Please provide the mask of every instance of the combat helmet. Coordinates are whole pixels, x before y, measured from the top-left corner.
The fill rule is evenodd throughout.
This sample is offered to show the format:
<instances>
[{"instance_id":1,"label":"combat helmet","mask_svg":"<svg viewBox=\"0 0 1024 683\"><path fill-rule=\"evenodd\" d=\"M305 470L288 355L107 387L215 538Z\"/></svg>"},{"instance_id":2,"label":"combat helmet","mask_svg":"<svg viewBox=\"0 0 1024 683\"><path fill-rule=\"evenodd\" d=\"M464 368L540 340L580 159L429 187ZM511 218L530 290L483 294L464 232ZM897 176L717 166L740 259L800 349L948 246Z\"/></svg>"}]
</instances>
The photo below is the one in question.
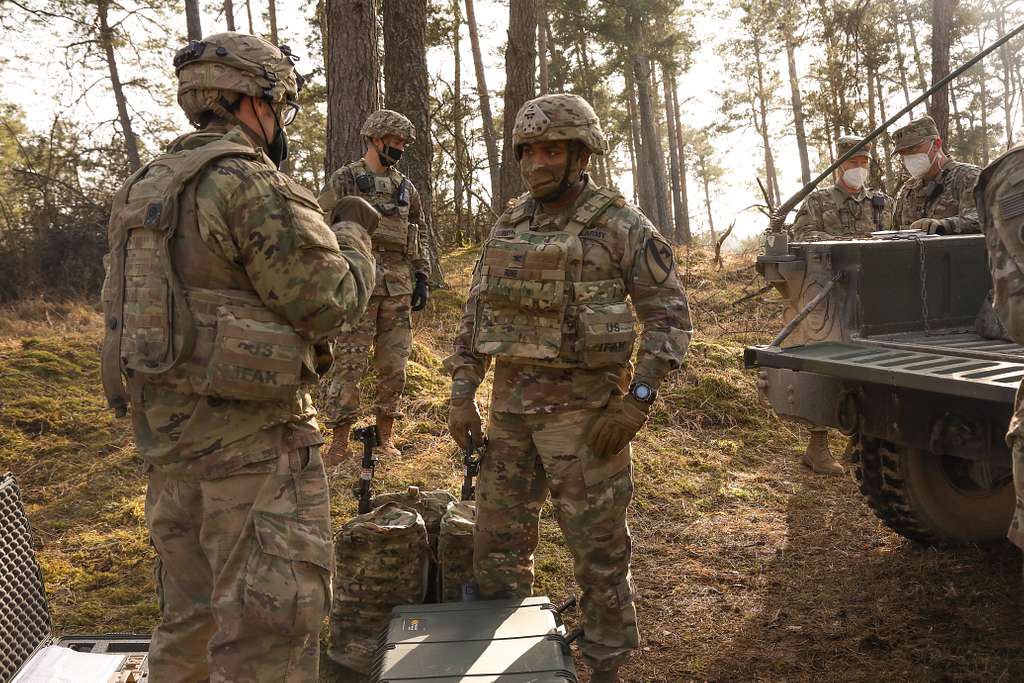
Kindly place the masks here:
<instances>
[{"instance_id":1,"label":"combat helmet","mask_svg":"<svg viewBox=\"0 0 1024 683\"><path fill-rule=\"evenodd\" d=\"M512 136L513 147L517 158L521 156L522 145L544 141L575 140L585 145L593 154L604 154L607 150L607 143L598 118L592 106L582 97L572 94L549 94L530 100L523 105L517 114Z\"/></svg>"},{"instance_id":2,"label":"combat helmet","mask_svg":"<svg viewBox=\"0 0 1024 683\"><path fill-rule=\"evenodd\" d=\"M272 104L289 103L296 111L295 100L304 80L293 65L298 59L286 45L279 47L257 36L234 32L225 32L209 36L199 41L192 41L175 55L173 62L179 80L178 101L192 124L200 125L203 112L211 111L227 120L234 119L229 109L239 96L246 95L261 98Z\"/></svg>"},{"instance_id":3,"label":"combat helmet","mask_svg":"<svg viewBox=\"0 0 1024 683\"><path fill-rule=\"evenodd\" d=\"M360 135L366 139L381 138L389 134L401 137L409 144L414 143L416 130L414 125L407 117L400 113L392 110L382 109L370 114L361 126Z\"/></svg>"}]
</instances>

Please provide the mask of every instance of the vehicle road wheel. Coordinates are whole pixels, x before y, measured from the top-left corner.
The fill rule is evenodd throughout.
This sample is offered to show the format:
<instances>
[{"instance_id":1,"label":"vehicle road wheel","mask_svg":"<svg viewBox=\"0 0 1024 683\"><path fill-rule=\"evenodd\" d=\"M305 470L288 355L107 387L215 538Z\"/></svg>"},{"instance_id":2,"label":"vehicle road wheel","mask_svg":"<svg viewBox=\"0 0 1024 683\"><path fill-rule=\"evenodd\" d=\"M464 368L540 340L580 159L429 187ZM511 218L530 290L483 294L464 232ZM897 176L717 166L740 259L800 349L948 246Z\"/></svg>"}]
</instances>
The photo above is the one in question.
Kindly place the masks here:
<instances>
[{"instance_id":1,"label":"vehicle road wheel","mask_svg":"<svg viewBox=\"0 0 1024 683\"><path fill-rule=\"evenodd\" d=\"M876 439L853 435L847 448L847 457L852 462L859 489L873 511L889 528L910 539L924 544L937 545L993 542L1005 539L1014 507L1015 496L1009 467L983 485L977 463L953 456L942 456Z\"/></svg>"}]
</instances>

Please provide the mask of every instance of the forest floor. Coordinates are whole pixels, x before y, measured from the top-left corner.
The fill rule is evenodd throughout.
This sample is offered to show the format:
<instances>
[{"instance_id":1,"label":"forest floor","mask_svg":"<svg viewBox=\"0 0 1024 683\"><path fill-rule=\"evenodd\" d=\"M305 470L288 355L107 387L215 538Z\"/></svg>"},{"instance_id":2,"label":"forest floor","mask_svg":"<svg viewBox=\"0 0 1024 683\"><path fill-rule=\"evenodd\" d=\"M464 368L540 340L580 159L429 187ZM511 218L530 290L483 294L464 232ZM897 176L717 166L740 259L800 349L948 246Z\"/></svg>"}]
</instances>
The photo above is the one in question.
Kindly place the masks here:
<instances>
[{"instance_id":1,"label":"forest floor","mask_svg":"<svg viewBox=\"0 0 1024 683\"><path fill-rule=\"evenodd\" d=\"M756 397L753 375L740 367L743 344L768 340L777 327L782 306L770 296L734 306L733 302L760 287L750 254L730 256L722 270L716 270L705 252L681 253L696 331L685 368L664 385L652 421L634 443L636 494L630 513L643 650L623 672L625 681L754 680L949 680L1006 681L1024 679L1024 649L1021 645L1020 556L1008 545L935 550L920 547L883 528L860 499L851 476L828 478L812 475L798 463L805 436L800 429L779 421ZM99 316L89 305L25 302L0 312L0 469L16 474L34 530L56 633L144 631L153 626L157 613L143 513L145 482L133 453L128 426L105 410L98 375ZM461 471L455 447L445 433L447 382L440 369L458 319L474 254L466 248L444 260L452 288L436 292L426 312L417 315L405 413L398 437L404 458L380 464L378 491L402 490L409 485L458 491ZM538 590L560 601L574 591L570 557L546 508L537 560ZM333 502L336 527L354 512L354 500L340 492ZM833 433L832 450L843 452L843 438Z\"/></svg>"}]
</instances>

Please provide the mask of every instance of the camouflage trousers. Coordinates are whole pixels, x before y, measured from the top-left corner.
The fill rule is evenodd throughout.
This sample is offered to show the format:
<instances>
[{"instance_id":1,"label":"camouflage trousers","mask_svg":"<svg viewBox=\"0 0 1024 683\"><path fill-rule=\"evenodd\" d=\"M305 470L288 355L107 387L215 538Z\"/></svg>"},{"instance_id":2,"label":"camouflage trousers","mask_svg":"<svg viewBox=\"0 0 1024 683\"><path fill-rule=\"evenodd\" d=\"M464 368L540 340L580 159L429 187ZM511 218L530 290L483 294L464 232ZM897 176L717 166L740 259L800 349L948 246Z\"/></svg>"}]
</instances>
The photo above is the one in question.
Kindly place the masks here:
<instances>
[{"instance_id":1,"label":"camouflage trousers","mask_svg":"<svg viewBox=\"0 0 1024 683\"><path fill-rule=\"evenodd\" d=\"M339 423L357 419L359 409L359 383L367 370L370 345L374 347L373 363L378 377L375 406L378 414L393 417L397 415L399 399L404 389L406 378L405 370L412 342L410 298L408 294L393 296L372 296L365 313L350 333L339 335L334 342L334 365L321 386L319 408L326 426L333 427Z\"/></svg>"},{"instance_id":2,"label":"camouflage trousers","mask_svg":"<svg viewBox=\"0 0 1024 683\"><path fill-rule=\"evenodd\" d=\"M331 604L332 553L327 482L318 446L298 449L282 449L276 459L250 465L227 478L208 480L173 478L156 470L150 473L145 516L157 554L155 574L161 619L153 634L149 658L151 680L163 683L203 681L260 682L316 682L319 664L319 631Z\"/></svg>"},{"instance_id":3,"label":"camouflage trousers","mask_svg":"<svg viewBox=\"0 0 1024 683\"><path fill-rule=\"evenodd\" d=\"M534 555L539 539L539 514L550 490L555 516L573 557L575 577L581 592L580 605L585 634L580 648L592 668L607 668L623 663L639 644L630 568L631 542L625 514L633 493L629 447L609 458L597 458L585 443L592 424L602 409L585 409L540 415L525 415L492 411L488 427L488 447L482 464L477 489L477 516L474 547L474 571L482 598L522 598L532 594L534 579Z\"/></svg>"},{"instance_id":4,"label":"camouflage trousers","mask_svg":"<svg viewBox=\"0 0 1024 683\"><path fill-rule=\"evenodd\" d=\"M1012 457L1013 476L1016 504L1007 537L1016 546L1024 551L1024 438L1017 437L1013 439Z\"/></svg>"}]
</instances>

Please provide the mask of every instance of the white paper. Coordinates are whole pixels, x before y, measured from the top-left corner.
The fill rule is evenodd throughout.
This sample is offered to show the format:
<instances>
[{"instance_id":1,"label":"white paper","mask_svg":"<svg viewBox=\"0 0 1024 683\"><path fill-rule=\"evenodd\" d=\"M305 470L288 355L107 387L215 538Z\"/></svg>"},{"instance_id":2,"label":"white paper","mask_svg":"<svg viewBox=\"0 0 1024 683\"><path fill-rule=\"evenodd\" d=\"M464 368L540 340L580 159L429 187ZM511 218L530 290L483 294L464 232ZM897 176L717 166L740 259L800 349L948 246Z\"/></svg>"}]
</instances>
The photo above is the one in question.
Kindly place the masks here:
<instances>
[{"instance_id":1,"label":"white paper","mask_svg":"<svg viewBox=\"0 0 1024 683\"><path fill-rule=\"evenodd\" d=\"M121 654L115 655L77 652L69 648L58 646L47 646L38 651L11 683L107 683L125 661L125 655Z\"/></svg>"}]
</instances>

